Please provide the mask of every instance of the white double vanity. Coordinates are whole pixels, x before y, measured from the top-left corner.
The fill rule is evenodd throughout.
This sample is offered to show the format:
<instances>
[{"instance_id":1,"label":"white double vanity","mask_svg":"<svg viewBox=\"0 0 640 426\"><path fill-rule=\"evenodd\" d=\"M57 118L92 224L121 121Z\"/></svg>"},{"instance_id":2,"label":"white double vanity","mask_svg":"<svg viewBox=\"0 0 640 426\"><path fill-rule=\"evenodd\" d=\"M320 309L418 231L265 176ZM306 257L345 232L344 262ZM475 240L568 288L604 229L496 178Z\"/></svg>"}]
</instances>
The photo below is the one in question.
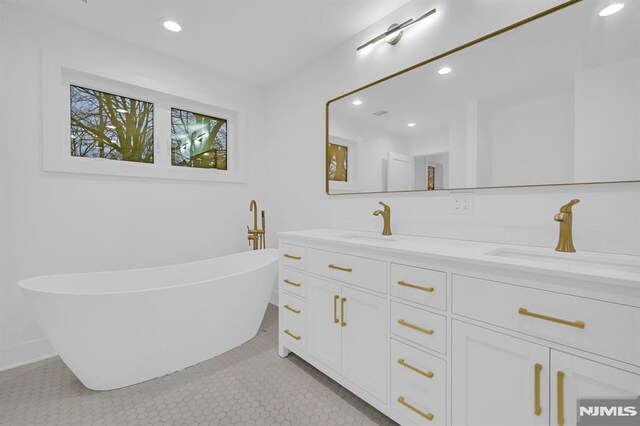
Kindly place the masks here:
<instances>
[{"instance_id":1,"label":"white double vanity","mask_svg":"<svg viewBox=\"0 0 640 426\"><path fill-rule=\"evenodd\" d=\"M636 257L577 253L559 253L546 249L406 236L389 236L333 230L317 230L280 233L279 303L280 309L279 352L283 357L293 352L400 424L459 425L576 425L578 398L589 397L636 398L640 393L640 265Z\"/></svg>"}]
</instances>

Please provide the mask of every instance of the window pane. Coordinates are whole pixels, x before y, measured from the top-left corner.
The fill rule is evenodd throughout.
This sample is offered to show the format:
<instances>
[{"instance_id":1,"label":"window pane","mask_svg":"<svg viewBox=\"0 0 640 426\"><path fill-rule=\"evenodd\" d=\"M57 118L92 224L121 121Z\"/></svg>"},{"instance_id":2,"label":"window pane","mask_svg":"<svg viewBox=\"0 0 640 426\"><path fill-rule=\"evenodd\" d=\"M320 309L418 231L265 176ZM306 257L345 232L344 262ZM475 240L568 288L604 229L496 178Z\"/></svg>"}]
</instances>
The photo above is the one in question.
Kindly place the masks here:
<instances>
[{"instance_id":1,"label":"window pane","mask_svg":"<svg viewBox=\"0 0 640 426\"><path fill-rule=\"evenodd\" d=\"M348 182L348 147L329 143L329 180L333 181Z\"/></svg>"},{"instance_id":2,"label":"window pane","mask_svg":"<svg viewBox=\"0 0 640 426\"><path fill-rule=\"evenodd\" d=\"M71 85L71 155L77 157L100 158L115 160L148 163L154 163L153 104L135 99Z\"/></svg>"},{"instance_id":3,"label":"window pane","mask_svg":"<svg viewBox=\"0 0 640 426\"><path fill-rule=\"evenodd\" d=\"M183 110L172 108L171 116L172 120L172 165L177 166L203 168L210 168L222 170L227 170L227 120L195 113Z\"/></svg>"}]
</instances>

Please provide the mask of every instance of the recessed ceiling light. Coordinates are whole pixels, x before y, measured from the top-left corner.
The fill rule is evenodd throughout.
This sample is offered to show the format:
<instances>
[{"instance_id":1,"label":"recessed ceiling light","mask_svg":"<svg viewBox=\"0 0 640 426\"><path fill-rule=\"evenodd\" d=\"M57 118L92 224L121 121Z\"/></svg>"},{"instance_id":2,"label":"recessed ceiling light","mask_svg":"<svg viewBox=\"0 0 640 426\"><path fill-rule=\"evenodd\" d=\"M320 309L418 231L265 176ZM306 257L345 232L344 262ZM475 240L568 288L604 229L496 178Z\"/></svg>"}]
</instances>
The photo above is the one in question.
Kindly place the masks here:
<instances>
[{"instance_id":1,"label":"recessed ceiling light","mask_svg":"<svg viewBox=\"0 0 640 426\"><path fill-rule=\"evenodd\" d=\"M406 125L409 127L415 127L416 125L416 123L412 122L411 122Z\"/></svg>"},{"instance_id":2,"label":"recessed ceiling light","mask_svg":"<svg viewBox=\"0 0 640 426\"><path fill-rule=\"evenodd\" d=\"M183 29L182 28L177 22L169 20L163 22L164 28L172 32L179 32Z\"/></svg>"},{"instance_id":3,"label":"recessed ceiling light","mask_svg":"<svg viewBox=\"0 0 640 426\"><path fill-rule=\"evenodd\" d=\"M352 103L353 105L358 106L363 104L364 103L360 100L354 100Z\"/></svg>"},{"instance_id":4,"label":"recessed ceiling light","mask_svg":"<svg viewBox=\"0 0 640 426\"><path fill-rule=\"evenodd\" d=\"M452 72L452 69L449 67L443 67L437 72L441 75L445 75L448 74Z\"/></svg>"},{"instance_id":5,"label":"recessed ceiling light","mask_svg":"<svg viewBox=\"0 0 640 426\"><path fill-rule=\"evenodd\" d=\"M125 109L120 108L115 110L118 112L121 113L128 113L129 111Z\"/></svg>"},{"instance_id":6,"label":"recessed ceiling light","mask_svg":"<svg viewBox=\"0 0 640 426\"><path fill-rule=\"evenodd\" d=\"M624 4L622 3L617 3L609 5L600 11L599 16L604 17L612 15L618 12L624 8Z\"/></svg>"}]
</instances>

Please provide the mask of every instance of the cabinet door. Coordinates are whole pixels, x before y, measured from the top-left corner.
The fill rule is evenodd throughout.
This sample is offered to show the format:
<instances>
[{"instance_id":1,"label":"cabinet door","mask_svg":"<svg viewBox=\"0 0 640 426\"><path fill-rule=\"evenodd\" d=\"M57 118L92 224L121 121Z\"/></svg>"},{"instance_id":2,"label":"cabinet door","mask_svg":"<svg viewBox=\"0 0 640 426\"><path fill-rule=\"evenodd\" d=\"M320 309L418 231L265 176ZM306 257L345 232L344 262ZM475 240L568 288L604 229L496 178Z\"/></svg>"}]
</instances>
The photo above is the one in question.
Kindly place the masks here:
<instances>
[{"instance_id":1,"label":"cabinet door","mask_svg":"<svg viewBox=\"0 0 640 426\"><path fill-rule=\"evenodd\" d=\"M552 350L551 355L551 406L551 425L577 425L577 405L579 399L584 398L609 399L607 398L636 399L640 393L640 376L629 372L561 352Z\"/></svg>"},{"instance_id":2,"label":"cabinet door","mask_svg":"<svg viewBox=\"0 0 640 426\"><path fill-rule=\"evenodd\" d=\"M332 282L309 276L307 294L307 317L308 351L315 358L337 372L341 372L341 325L340 320L341 286Z\"/></svg>"},{"instance_id":3,"label":"cabinet door","mask_svg":"<svg viewBox=\"0 0 640 426\"><path fill-rule=\"evenodd\" d=\"M364 292L342 287L342 298L344 305L344 314L342 326L342 375L352 382L382 401L386 402L387 386L388 344L388 318L386 298L375 296Z\"/></svg>"},{"instance_id":4,"label":"cabinet door","mask_svg":"<svg viewBox=\"0 0 640 426\"><path fill-rule=\"evenodd\" d=\"M549 410L549 366L550 350L546 347L457 321L453 321L452 334L452 419L454 425L510 426L517 425L549 425Z\"/></svg>"}]
</instances>

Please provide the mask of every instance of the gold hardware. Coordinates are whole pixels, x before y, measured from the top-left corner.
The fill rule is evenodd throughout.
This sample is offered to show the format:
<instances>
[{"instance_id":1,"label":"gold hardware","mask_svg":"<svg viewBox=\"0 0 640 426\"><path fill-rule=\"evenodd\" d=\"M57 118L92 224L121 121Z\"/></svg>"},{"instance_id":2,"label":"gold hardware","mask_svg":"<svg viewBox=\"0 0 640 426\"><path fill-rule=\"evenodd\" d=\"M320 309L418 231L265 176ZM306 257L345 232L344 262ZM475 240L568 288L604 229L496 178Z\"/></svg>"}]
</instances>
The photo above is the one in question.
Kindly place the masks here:
<instances>
[{"instance_id":1,"label":"gold hardware","mask_svg":"<svg viewBox=\"0 0 640 426\"><path fill-rule=\"evenodd\" d=\"M421 327L407 322L403 319L399 319L397 322L401 325L421 332L430 335L434 334L434 330Z\"/></svg>"},{"instance_id":2,"label":"gold hardware","mask_svg":"<svg viewBox=\"0 0 640 426\"><path fill-rule=\"evenodd\" d=\"M431 287L425 287L409 283L408 283L404 281L398 281L397 283L398 285L412 288L417 289L428 292L433 292L435 288Z\"/></svg>"},{"instance_id":3,"label":"gold hardware","mask_svg":"<svg viewBox=\"0 0 640 426\"><path fill-rule=\"evenodd\" d=\"M564 426L565 422L564 411L564 383L565 373L561 371L557 371L557 422L558 426Z\"/></svg>"},{"instance_id":4,"label":"gold hardware","mask_svg":"<svg viewBox=\"0 0 640 426\"><path fill-rule=\"evenodd\" d=\"M400 358L401 359L398 359L397 363L413 371L426 377L430 379L433 378L434 374L433 372L426 372L415 367L407 363L404 359Z\"/></svg>"},{"instance_id":5,"label":"gold hardware","mask_svg":"<svg viewBox=\"0 0 640 426\"><path fill-rule=\"evenodd\" d=\"M525 308L520 307L518 311L519 314L522 315L535 318L553 322L569 326L578 328L583 329L585 328L585 322L581 321L570 321L553 317L535 313L529 311Z\"/></svg>"},{"instance_id":6,"label":"gold hardware","mask_svg":"<svg viewBox=\"0 0 640 426\"><path fill-rule=\"evenodd\" d=\"M328 267L332 269L338 270L346 272L351 272L354 270L351 268L349 268L337 266L333 264L329 264Z\"/></svg>"},{"instance_id":7,"label":"gold hardware","mask_svg":"<svg viewBox=\"0 0 640 426\"><path fill-rule=\"evenodd\" d=\"M284 283L297 287L300 287L301 285L302 284L291 281L287 279L286 280L285 278Z\"/></svg>"},{"instance_id":8,"label":"gold hardware","mask_svg":"<svg viewBox=\"0 0 640 426\"><path fill-rule=\"evenodd\" d=\"M536 416L540 416L542 412L541 401L541 386L540 382L541 380L541 376L542 364L536 363L534 367L534 412Z\"/></svg>"},{"instance_id":9,"label":"gold hardware","mask_svg":"<svg viewBox=\"0 0 640 426\"><path fill-rule=\"evenodd\" d=\"M337 302L340 297L341 296L335 295L334 296L334 324L336 324L340 322L340 321L337 315Z\"/></svg>"},{"instance_id":10,"label":"gold hardware","mask_svg":"<svg viewBox=\"0 0 640 426\"><path fill-rule=\"evenodd\" d=\"M283 331L288 335L296 340L300 340L301 338L301 336L297 336L290 332L290 330L286 329Z\"/></svg>"},{"instance_id":11,"label":"gold hardware","mask_svg":"<svg viewBox=\"0 0 640 426\"><path fill-rule=\"evenodd\" d=\"M377 210L373 212L373 215L378 216L382 215L383 219L383 230L382 235L388 236L392 235L390 219L391 219L391 210L390 206L382 202L378 203L383 206L384 210Z\"/></svg>"},{"instance_id":12,"label":"gold hardware","mask_svg":"<svg viewBox=\"0 0 640 426\"><path fill-rule=\"evenodd\" d=\"M345 320L344 310L345 304L347 300L344 296L341 300L341 327L346 327L347 324Z\"/></svg>"},{"instance_id":13,"label":"gold hardware","mask_svg":"<svg viewBox=\"0 0 640 426\"><path fill-rule=\"evenodd\" d=\"M572 207L581 201L578 199L574 199L567 204L561 207L560 212L554 216L554 220L560 223L560 227L559 240L555 250L561 252L575 252L576 250L573 243L572 232Z\"/></svg>"},{"instance_id":14,"label":"gold hardware","mask_svg":"<svg viewBox=\"0 0 640 426\"><path fill-rule=\"evenodd\" d=\"M301 311L299 310L297 310L293 308L289 305L284 305L284 308L288 310L297 314L301 313Z\"/></svg>"},{"instance_id":15,"label":"gold hardware","mask_svg":"<svg viewBox=\"0 0 640 426\"><path fill-rule=\"evenodd\" d=\"M266 233L265 212L263 209L261 212L262 224L262 229L259 229L257 223L257 215L258 211L257 204L255 200L251 200L250 205L250 212L253 212L253 229L250 229L247 225L247 230L249 245L253 247L253 250L256 250L266 248Z\"/></svg>"},{"instance_id":16,"label":"gold hardware","mask_svg":"<svg viewBox=\"0 0 640 426\"><path fill-rule=\"evenodd\" d=\"M288 254L284 254L284 257L290 259L297 260L301 260L301 257Z\"/></svg>"},{"instance_id":17,"label":"gold hardware","mask_svg":"<svg viewBox=\"0 0 640 426\"><path fill-rule=\"evenodd\" d=\"M417 414L430 421L434 419L434 415L430 413L426 413L405 401L405 399L403 396L399 396L397 400L398 402Z\"/></svg>"}]
</instances>

